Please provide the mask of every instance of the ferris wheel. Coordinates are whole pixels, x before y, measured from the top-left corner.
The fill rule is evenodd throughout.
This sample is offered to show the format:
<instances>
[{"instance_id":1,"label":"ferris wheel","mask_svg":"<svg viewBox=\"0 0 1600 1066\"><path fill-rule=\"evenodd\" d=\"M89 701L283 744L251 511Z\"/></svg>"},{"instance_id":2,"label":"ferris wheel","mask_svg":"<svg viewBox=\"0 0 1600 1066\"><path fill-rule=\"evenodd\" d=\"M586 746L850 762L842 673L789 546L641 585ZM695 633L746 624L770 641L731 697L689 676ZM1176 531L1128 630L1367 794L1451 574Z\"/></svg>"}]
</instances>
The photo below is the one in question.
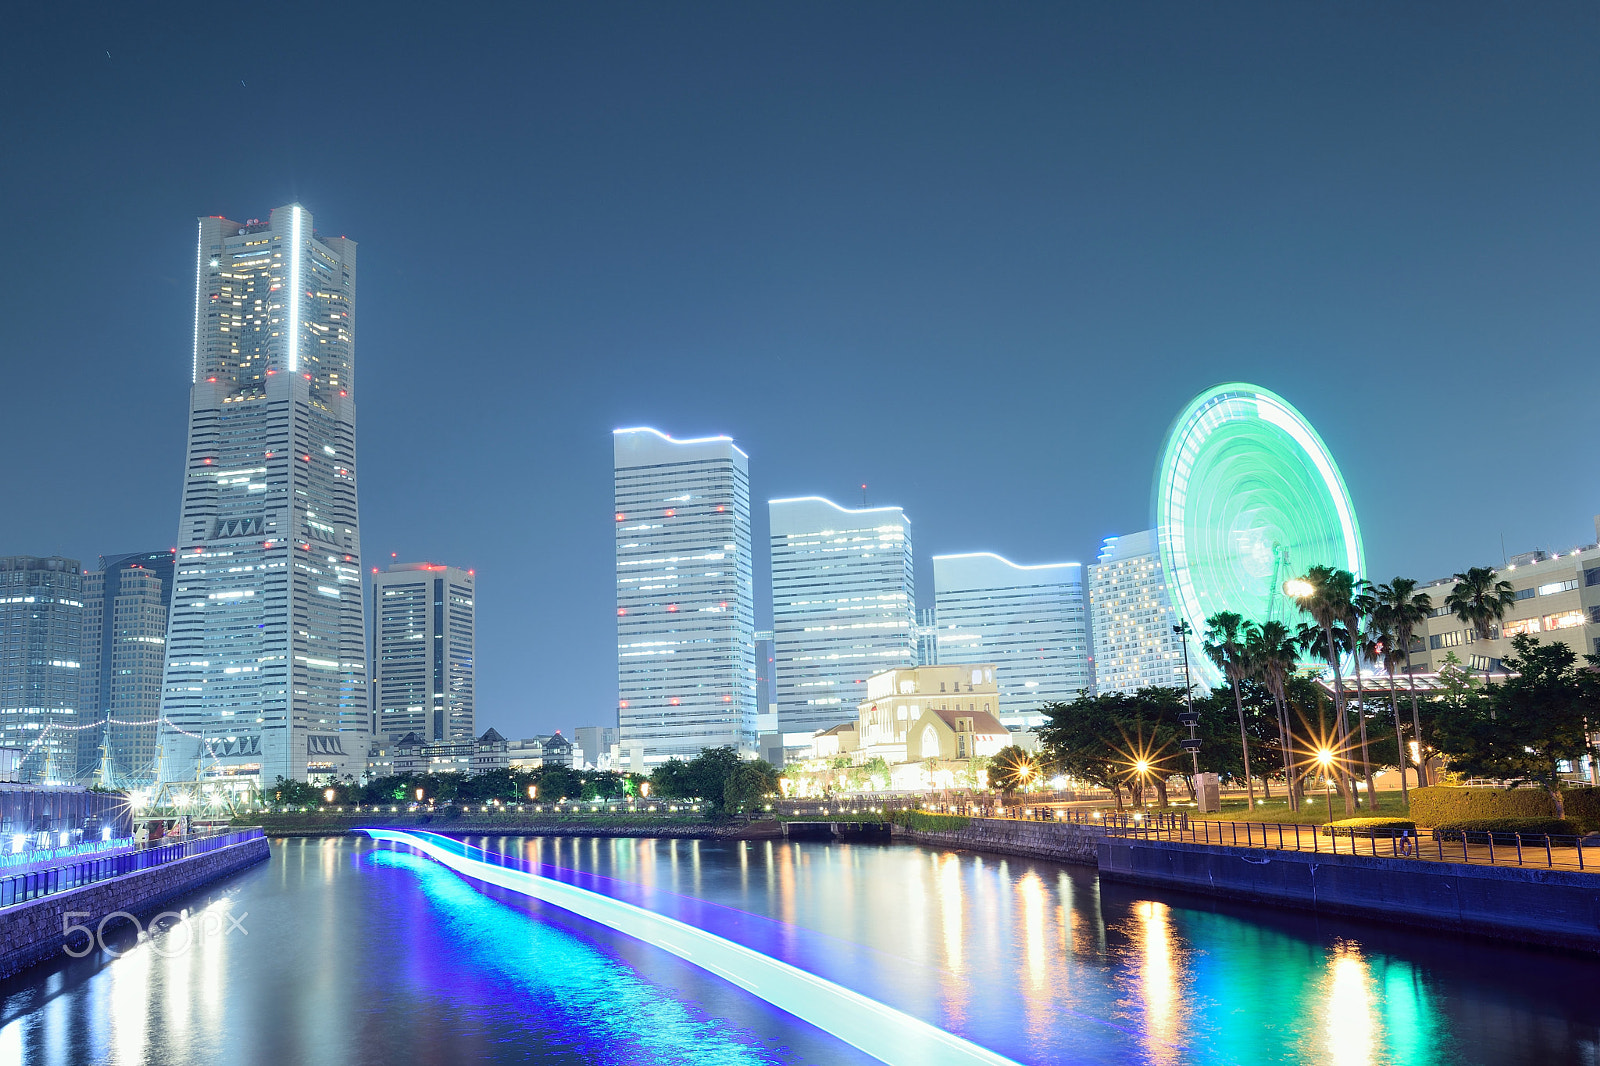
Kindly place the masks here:
<instances>
[{"instance_id":1,"label":"ferris wheel","mask_svg":"<svg viewBox=\"0 0 1600 1066\"><path fill-rule=\"evenodd\" d=\"M1363 574L1364 562L1358 523L1348 489L1327 447L1308 421L1288 402L1266 389L1232 382L1207 389L1186 407L1168 431L1157 479L1155 513L1164 575L1177 617L1198 634L1206 632L1206 619L1219 611L1232 611L1255 623L1274 619L1292 627L1301 619L1298 607L1283 594L1284 582L1319 564ZM1221 683L1220 674L1204 656L1195 657L1202 678L1212 688Z\"/></svg>"}]
</instances>

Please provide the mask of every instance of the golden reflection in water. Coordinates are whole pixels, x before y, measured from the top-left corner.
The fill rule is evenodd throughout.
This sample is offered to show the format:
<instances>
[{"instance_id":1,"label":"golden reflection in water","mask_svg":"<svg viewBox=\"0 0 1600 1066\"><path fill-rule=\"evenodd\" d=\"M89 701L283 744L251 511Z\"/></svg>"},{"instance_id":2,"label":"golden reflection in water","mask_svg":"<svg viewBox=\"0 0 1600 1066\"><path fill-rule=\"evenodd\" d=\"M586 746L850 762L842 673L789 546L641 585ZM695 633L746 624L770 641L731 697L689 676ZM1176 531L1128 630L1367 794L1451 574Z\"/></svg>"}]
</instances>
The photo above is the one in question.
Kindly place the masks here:
<instances>
[{"instance_id":1,"label":"golden reflection in water","mask_svg":"<svg viewBox=\"0 0 1600 1066\"><path fill-rule=\"evenodd\" d=\"M1030 870L1017 883L1017 889L1022 905L1022 930L1029 980L1034 992L1043 991L1046 981L1046 944L1045 919L1046 901L1043 883L1034 871Z\"/></svg>"},{"instance_id":2,"label":"golden reflection in water","mask_svg":"<svg viewBox=\"0 0 1600 1066\"><path fill-rule=\"evenodd\" d=\"M939 889L945 953L945 968L953 975L960 976L963 972L963 927L962 919L964 904L962 889L961 861L956 854L945 854L941 866L939 856L934 856L934 863L939 866L940 882Z\"/></svg>"},{"instance_id":3,"label":"golden reflection in water","mask_svg":"<svg viewBox=\"0 0 1600 1066\"><path fill-rule=\"evenodd\" d=\"M1375 1052L1382 1043L1381 1023L1375 1008L1369 964L1356 943L1341 940L1330 957L1325 982L1327 1061L1342 1066L1363 1066L1376 1061Z\"/></svg>"},{"instance_id":4,"label":"golden reflection in water","mask_svg":"<svg viewBox=\"0 0 1600 1066\"><path fill-rule=\"evenodd\" d=\"M1180 1004L1181 949L1171 923L1171 914L1166 904L1154 901L1141 901L1135 905L1135 919L1130 929L1138 953L1138 981L1145 1022L1144 1030L1150 1061L1158 1063L1176 1063L1184 1061L1184 1049L1179 1046L1184 1036Z\"/></svg>"}]
</instances>

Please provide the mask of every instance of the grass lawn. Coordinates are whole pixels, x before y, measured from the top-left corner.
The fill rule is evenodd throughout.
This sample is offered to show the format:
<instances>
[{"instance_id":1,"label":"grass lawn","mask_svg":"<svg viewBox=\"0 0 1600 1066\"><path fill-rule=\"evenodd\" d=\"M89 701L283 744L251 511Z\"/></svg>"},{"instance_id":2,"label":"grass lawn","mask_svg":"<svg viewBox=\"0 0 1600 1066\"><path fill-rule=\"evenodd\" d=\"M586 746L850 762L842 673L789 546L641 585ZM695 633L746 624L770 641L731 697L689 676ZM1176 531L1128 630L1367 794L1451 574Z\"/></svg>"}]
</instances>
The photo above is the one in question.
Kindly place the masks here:
<instances>
[{"instance_id":1,"label":"grass lawn","mask_svg":"<svg viewBox=\"0 0 1600 1066\"><path fill-rule=\"evenodd\" d=\"M1213 814L1199 814L1192 808L1187 808L1191 819L1264 822L1276 822L1290 824L1323 824L1331 819L1321 790L1307 796L1308 803L1298 812L1289 811L1286 799L1279 794L1269 801L1258 800L1256 810L1247 810L1245 799L1223 799L1221 812ZM1358 817L1377 816L1404 816L1408 813L1402 803L1401 792L1377 792L1377 810L1368 810L1364 802L1354 814ZM1337 792L1332 792L1332 820L1346 818L1343 804Z\"/></svg>"}]
</instances>

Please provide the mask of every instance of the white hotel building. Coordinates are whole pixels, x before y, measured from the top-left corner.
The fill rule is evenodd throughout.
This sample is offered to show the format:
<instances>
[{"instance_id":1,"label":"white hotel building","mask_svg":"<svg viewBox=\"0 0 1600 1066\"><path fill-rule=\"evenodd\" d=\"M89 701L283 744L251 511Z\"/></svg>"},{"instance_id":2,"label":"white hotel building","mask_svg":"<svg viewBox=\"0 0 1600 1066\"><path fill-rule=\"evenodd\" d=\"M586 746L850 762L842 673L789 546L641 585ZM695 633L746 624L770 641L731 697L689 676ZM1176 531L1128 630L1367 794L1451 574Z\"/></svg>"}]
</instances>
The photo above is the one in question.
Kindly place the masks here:
<instances>
[{"instance_id":1,"label":"white hotel building","mask_svg":"<svg viewBox=\"0 0 1600 1066\"><path fill-rule=\"evenodd\" d=\"M677 440L651 428L633 428L614 431L614 467L619 735L622 748L642 743L645 763L654 765L672 757L691 758L704 748L728 745L753 754L757 745L752 552L747 455L725 436Z\"/></svg>"},{"instance_id":2,"label":"white hotel building","mask_svg":"<svg viewBox=\"0 0 1600 1066\"><path fill-rule=\"evenodd\" d=\"M356 481L354 339L356 243L316 233L311 214L297 204L274 209L267 221L198 220L192 376L187 454L161 703L160 774L167 781L236 776L271 785L274 780L363 773L369 744L368 690Z\"/></svg>"},{"instance_id":3,"label":"white hotel building","mask_svg":"<svg viewBox=\"0 0 1600 1066\"><path fill-rule=\"evenodd\" d=\"M787 734L821 730L856 719L869 676L918 665L910 524L900 507L846 508L815 496L769 501L776 693L780 729Z\"/></svg>"},{"instance_id":4,"label":"white hotel building","mask_svg":"<svg viewBox=\"0 0 1600 1066\"><path fill-rule=\"evenodd\" d=\"M936 606L938 664L994 664L1000 722L1012 731L1044 724L1036 709L1047 702L1069 702L1092 685L1081 565L1076 562L1021 566L991 552L933 556Z\"/></svg>"},{"instance_id":5,"label":"white hotel building","mask_svg":"<svg viewBox=\"0 0 1600 1066\"><path fill-rule=\"evenodd\" d=\"M1089 566L1090 619L1093 632L1095 688L1098 693L1131 692L1145 686L1186 686L1181 638L1172 631L1177 621L1163 573L1155 529L1133 534L1107 538L1096 563ZM1191 635L1190 656L1199 653L1199 635Z\"/></svg>"}]
</instances>

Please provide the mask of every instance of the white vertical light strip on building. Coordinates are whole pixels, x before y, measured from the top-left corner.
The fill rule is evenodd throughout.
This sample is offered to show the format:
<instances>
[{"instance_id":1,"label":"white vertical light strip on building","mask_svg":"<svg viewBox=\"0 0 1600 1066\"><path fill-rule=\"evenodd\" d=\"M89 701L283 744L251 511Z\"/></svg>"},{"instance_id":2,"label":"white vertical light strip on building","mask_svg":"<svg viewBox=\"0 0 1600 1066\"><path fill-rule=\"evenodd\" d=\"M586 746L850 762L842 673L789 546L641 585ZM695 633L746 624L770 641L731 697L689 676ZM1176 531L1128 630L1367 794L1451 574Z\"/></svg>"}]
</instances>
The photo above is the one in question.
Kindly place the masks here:
<instances>
[{"instance_id":1,"label":"white vertical light strip on building","mask_svg":"<svg viewBox=\"0 0 1600 1066\"><path fill-rule=\"evenodd\" d=\"M298 370L298 352L300 313L302 227L301 216L301 207L297 204L292 207L290 274L289 323L289 348L288 353L289 369L292 373Z\"/></svg>"},{"instance_id":2,"label":"white vertical light strip on building","mask_svg":"<svg viewBox=\"0 0 1600 1066\"><path fill-rule=\"evenodd\" d=\"M202 275L204 227L204 220L198 220L197 225L196 270L194 320L194 332L191 385L198 381L198 360Z\"/></svg>"}]
</instances>

